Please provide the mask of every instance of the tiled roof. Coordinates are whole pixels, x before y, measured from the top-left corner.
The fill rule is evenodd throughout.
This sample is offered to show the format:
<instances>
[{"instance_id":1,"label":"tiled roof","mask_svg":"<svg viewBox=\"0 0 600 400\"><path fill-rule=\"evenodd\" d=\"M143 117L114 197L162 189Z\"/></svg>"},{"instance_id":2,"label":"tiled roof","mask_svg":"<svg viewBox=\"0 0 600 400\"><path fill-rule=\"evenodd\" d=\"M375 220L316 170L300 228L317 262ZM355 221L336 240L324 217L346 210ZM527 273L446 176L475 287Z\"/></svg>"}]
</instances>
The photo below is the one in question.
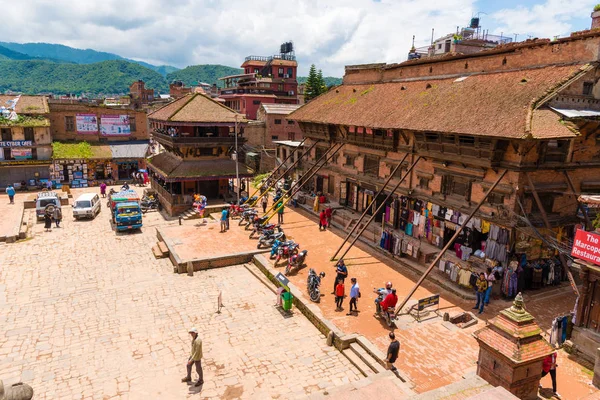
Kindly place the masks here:
<instances>
[{"instance_id":1,"label":"tiled roof","mask_svg":"<svg viewBox=\"0 0 600 400\"><path fill-rule=\"evenodd\" d=\"M236 174L236 170L235 161L228 158L207 160L184 160L169 152L163 152L149 159L148 165L160 175L168 180L180 180L197 178L198 180L219 178L235 178ZM252 171L242 163L239 163L239 176L252 176Z\"/></svg>"},{"instance_id":2,"label":"tiled roof","mask_svg":"<svg viewBox=\"0 0 600 400\"><path fill-rule=\"evenodd\" d=\"M18 114L45 114L49 113L47 98L44 96L33 96L21 95L17 103L15 112ZM10 105L6 102L14 100L19 96L17 95L0 95L0 107L7 107Z\"/></svg>"},{"instance_id":3,"label":"tiled roof","mask_svg":"<svg viewBox=\"0 0 600 400\"><path fill-rule=\"evenodd\" d=\"M149 114L148 118L154 120L169 122L212 123L235 123L235 116L238 115L238 123L246 122L245 118L231 109L204 95L200 94L188 94Z\"/></svg>"},{"instance_id":4,"label":"tiled roof","mask_svg":"<svg viewBox=\"0 0 600 400\"><path fill-rule=\"evenodd\" d=\"M543 108L534 111L531 123L531 136L536 139L545 139L566 138L578 136L572 123L565 121L560 122L561 116L557 113L547 108Z\"/></svg>"},{"instance_id":5,"label":"tiled roof","mask_svg":"<svg viewBox=\"0 0 600 400\"><path fill-rule=\"evenodd\" d=\"M263 103L261 106L267 114L276 114L287 115L301 107L301 105L295 104L267 104Z\"/></svg>"},{"instance_id":6,"label":"tiled roof","mask_svg":"<svg viewBox=\"0 0 600 400\"><path fill-rule=\"evenodd\" d=\"M563 126L559 120L544 110L534 110L565 84L583 76L591 67L587 65L568 65L504 72L475 74L460 78L426 78L385 83L341 85L316 98L289 115L288 119L304 122L360 126L375 128L460 133L472 135L515 138L536 137L570 137L574 134Z\"/></svg>"}]
</instances>

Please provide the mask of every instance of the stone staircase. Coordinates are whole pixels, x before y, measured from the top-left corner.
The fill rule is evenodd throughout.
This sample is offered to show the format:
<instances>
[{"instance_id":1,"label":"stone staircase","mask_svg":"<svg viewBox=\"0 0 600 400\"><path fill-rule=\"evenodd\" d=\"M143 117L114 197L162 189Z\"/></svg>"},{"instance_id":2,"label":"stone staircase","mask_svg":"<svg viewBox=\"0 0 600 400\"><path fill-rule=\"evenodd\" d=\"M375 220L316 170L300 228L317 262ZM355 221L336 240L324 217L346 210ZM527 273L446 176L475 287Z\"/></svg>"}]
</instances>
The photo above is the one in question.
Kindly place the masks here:
<instances>
[{"instance_id":1,"label":"stone staircase","mask_svg":"<svg viewBox=\"0 0 600 400\"><path fill-rule=\"evenodd\" d=\"M161 241L158 241L156 245L152 247L152 251L155 258L160 259L169 257L170 252L169 251L167 246L165 242Z\"/></svg>"},{"instance_id":2,"label":"stone staircase","mask_svg":"<svg viewBox=\"0 0 600 400\"><path fill-rule=\"evenodd\" d=\"M183 212L179 215L183 220L187 220L200 219L200 215L199 214L194 208L191 208Z\"/></svg>"},{"instance_id":3,"label":"stone staircase","mask_svg":"<svg viewBox=\"0 0 600 400\"><path fill-rule=\"evenodd\" d=\"M372 376L379 373L385 372L386 370L373 356L369 354L365 348L361 345L359 341L355 341L346 349L342 350L342 354L366 377Z\"/></svg>"}]
</instances>

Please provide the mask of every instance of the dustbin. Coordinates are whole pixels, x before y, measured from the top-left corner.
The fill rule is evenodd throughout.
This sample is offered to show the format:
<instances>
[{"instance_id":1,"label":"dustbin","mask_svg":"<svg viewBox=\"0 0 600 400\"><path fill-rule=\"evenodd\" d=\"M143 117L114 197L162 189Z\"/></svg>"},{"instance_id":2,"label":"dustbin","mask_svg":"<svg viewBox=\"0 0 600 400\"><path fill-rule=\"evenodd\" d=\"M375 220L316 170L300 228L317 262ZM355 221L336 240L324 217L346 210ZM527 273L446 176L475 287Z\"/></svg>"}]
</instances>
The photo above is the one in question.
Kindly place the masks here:
<instances>
[{"instance_id":1,"label":"dustbin","mask_svg":"<svg viewBox=\"0 0 600 400\"><path fill-rule=\"evenodd\" d=\"M287 311L291 310L292 306L293 299L293 295L289 292L285 292L282 294L283 302L283 308L286 312Z\"/></svg>"}]
</instances>

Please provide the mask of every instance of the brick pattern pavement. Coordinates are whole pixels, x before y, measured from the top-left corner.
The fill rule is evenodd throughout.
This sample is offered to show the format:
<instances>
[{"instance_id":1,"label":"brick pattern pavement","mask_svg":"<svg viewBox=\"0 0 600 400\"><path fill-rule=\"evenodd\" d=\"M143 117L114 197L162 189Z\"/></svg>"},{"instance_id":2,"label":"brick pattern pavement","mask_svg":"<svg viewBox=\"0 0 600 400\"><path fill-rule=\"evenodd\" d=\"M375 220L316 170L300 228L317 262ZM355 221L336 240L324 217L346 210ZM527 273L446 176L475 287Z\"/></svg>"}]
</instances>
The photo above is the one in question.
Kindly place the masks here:
<instances>
[{"instance_id":1,"label":"brick pattern pavement","mask_svg":"<svg viewBox=\"0 0 600 400\"><path fill-rule=\"evenodd\" d=\"M174 274L169 259L155 260L150 250L156 239L154 226L167 224L157 213L147 213L141 233L117 234L111 230L108 211L104 204L102 212L94 221L73 221L70 207L64 207L63 227L46 233L41 222L35 225L33 239L15 244L0 244L0 376L8 385L20 380L33 385L36 399L178 399L186 397L201 398L303 398L309 393L358 380L359 373L340 352L325 345L325 339L299 312L286 319L273 305L275 296L242 266L224 268L196 273L194 277ZM204 385L199 396L196 389L178 382L184 375L190 340L186 329L196 325L204 342ZM216 298L220 289L223 293L225 307L222 314L216 314Z\"/></svg>"}]
</instances>

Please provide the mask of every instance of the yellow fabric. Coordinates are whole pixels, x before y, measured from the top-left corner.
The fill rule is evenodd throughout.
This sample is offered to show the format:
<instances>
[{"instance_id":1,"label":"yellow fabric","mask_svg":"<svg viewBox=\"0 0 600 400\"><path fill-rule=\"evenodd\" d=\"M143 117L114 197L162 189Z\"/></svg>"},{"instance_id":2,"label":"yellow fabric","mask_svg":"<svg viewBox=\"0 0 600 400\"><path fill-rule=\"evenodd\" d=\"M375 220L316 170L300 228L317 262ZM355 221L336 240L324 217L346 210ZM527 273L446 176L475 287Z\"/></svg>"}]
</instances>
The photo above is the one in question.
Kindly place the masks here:
<instances>
[{"instance_id":1,"label":"yellow fabric","mask_svg":"<svg viewBox=\"0 0 600 400\"><path fill-rule=\"evenodd\" d=\"M190 356L190 360L193 361L199 361L201 360L203 355L202 348L202 341L198 335L192 342L192 346Z\"/></svg>"},{"instance_id":2,"label":"yellow fabric","mask_svg":"<svg viewBox=\"0 0 600 400\"><path fill-rule=\"evenodd\" d=\"M314 212L318 212L319 210L319 196L315 196L315 198L313 206L313 210Z\"/></svg>"},{"instance_id":3,"label":"yellow fabric","mask_svg":"<svg viewBox=\"0 0 600 400\"><path fill-rule=\"evenodd\" d=\"M482 220L481 221L481 234L488 233L490 229L490 224L488 221Z\"/></svg>"},{"instance_id":4,"label":"yellow fabric","mask_svg":"<svg viewBox=\"0 0 600 400\"><path fill-rule=\"evenodd\" d=\"M478 279L476 283L477 289L480 292L484 292L487 290L488 286L488 282L484 279Z\"/></svg>"}]
</instances>

